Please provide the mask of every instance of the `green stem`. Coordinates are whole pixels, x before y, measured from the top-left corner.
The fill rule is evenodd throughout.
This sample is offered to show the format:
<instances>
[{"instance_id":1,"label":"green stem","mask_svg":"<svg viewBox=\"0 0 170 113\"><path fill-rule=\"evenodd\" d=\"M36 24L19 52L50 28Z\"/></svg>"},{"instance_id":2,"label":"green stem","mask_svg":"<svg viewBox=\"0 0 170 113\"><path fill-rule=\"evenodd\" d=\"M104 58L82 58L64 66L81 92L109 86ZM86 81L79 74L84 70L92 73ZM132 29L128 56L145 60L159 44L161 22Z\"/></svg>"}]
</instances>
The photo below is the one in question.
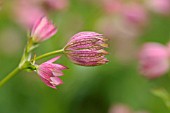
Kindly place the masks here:
<instances>
[{"instance_id":1,"label":"green stem","mask_svg":"<svg viewBox=\"0 0 170 113\"><path fill-rule=\"evenodd\" d=\"M33 46L32 38L30 38L27 43L22 56L21 60L19 64L19 66L18 66L10 73L3 79L0 81L0 87L1 87L8 81L13 77L21 70L23 69L23 67L26 63L26 62L30 60L30 58L31 52L30 54L31 50L31 49Z\"/></svg>"},{"instance_id":2,"label":"green stem","mask_svg":"<svg viewBox=\"0 0 170 113\"><path fill-rule=\"evenodd\" d=\"M46 57L60 53L61 53L65 50L63 49L59 49L61 50L51 51L53 52L46 53L40 56L36 57L35 61L36 60L39 60Z\"/></svg>"},{"instance_id":3,"label":"green stem","mask_svg":"<svg viewBox=\"0 0 170 113\"><path fill-rule=\"evenodd\" d=\"M10 73L2 80L0 82L0 87L1 87L14 76L21 70L17 67L18 68L16 68Z\"/></svg>"},{"instance_id":4,"label":"green stem","mask_svg":"<svg viewBox=\"0 0 170 113\"><path fill-rule=\"evenodd\" d=\"M34 48L31 47L34 47L32 40L30 39L27 44L26 46L20 62L18 67L17 67L3 79L0 81L0 87L1 87L8 81L17 74L20 70L24 69L25 64L27 66L28 66L27 62L30 62L30 58L31 52ZM46 57L57 54L57 53L61 53L65 50L64 49L60 49L62 50L59 50L47 53L40 56L35 59L35 60L39 60Z\"/></svg>"}]
</instances>

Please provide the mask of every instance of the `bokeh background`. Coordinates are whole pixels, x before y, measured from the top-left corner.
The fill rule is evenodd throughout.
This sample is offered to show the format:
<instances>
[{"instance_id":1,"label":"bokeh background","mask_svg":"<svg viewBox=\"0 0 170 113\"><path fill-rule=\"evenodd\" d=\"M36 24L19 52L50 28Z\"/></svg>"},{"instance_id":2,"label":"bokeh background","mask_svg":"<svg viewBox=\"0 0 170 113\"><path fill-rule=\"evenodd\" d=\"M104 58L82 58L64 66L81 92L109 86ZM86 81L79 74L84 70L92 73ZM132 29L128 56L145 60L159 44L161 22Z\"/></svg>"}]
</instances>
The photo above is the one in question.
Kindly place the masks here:
<instances>
[{"instance_id":1,"label":"bokeh background","mask_svg":"<svg viewBox=\"0 0 170 113\"><path fill-rule=\"evenodd\" d=\"M149 7L152 2L145 3L152 0L122 0L120 4L125 4L122 8L117 0L65 0L65 5L59 7L62 3L57 7L48 6L43 4L43 10L58 28L57 34L47 41L43 42L34 52L38 55L51 51L62 48L73 35L81 31L94 31L104 34L109 40L108 42L110 46L107 50L110 54L106 57L111 61L105 65L94 67L84 67L75 65L64 56L57 62L70 68L64 71L65 75L61 77L65 84L58 86L57 91L46 86L34 72L29 73L24 71L21 72L2 87L0 89L0 113L169 113L170 111L163 100L155 95L151 92L153 89L162 88L169 92L170 92L170 77L168 73L161 77L153 80L149 80L145 77L141 75L138 69L138 59L137 57L139 49L144 42L159 42L165 45L168 43L170 37L170 1L166 3L162 8L169 6L166 10L155 10L154 7ZM24 8L24 7L16 4L21 2L23 0L0 0L0 79L4 78L11 70L15 68L20 60L26 42L29 29L20 20L28 17L33 18L32 13L24 12L27 16L22 15L20 18L16 13L15 8ZM37 62L39 64L49 59L50 57ZM129 12L133 14L132 18L127 16ZM64 2L61 0L57 0L54 2ZM124 9L125 12L121 12L120 9ZM27 2L34 1L38 1L38 0L25 1ZM38 8L42 4L38 4ZM44 2L43 0L39 1Z\"/></svg>"}]
</instances>

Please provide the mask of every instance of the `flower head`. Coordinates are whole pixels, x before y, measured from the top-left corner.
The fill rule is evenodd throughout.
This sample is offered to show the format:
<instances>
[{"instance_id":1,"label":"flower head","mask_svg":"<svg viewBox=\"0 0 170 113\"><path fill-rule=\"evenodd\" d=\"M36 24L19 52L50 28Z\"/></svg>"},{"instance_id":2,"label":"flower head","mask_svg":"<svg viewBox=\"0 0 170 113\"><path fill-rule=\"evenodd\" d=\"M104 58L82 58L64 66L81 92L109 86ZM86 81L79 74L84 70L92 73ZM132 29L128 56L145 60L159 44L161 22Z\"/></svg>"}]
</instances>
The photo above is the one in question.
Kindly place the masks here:
<instances>
[{"instance_id":1,"label":"flower head","mask_svg":"<svg viewBox=\"0 0 170 113\"><path fill-rule=\"evenodd\" d=\"M169 67L168 57L169 59L168 51L167 47L164 46L158 43L148 43L144 45L141 50L139 56L140 69L142 74L149 78L155 78L160 76L164 74L168 71Z\"/></svg>"},{"instance_id":2,"label":"flower head","mask_svg":"<svg viewBox=\"0 0 170 113\"><path fill-rule=\"evenodd\" d=\"M39 43L37 42L41 42L48 39L54 35L57 31L57 30L53 24L52 25L52 21L51 23L47 18L48 17L43 17L39 19L38 20L34 25L31 32L31 36L33 39L33 41Z\"/></svg>"},{"instance_id":3,"label":"flower head","mask_svg":"<svg viewBox=\"0 0 170 113\"><path fill-rule=\"evenodd\" d=\"M54 62L60 58L60 56L57 56L57 57L50 60L41 64L42 65L39 65L37 72L40 77L45 84L50 87L55 89L56 87L57 86L63 83L61 79L58 77L60 76L64 75L63 74L62 70L64 70L68 68L59 64L55 64L52 62Z\"/></svg>"},{"instance_id":4,"label":"flower head","mask_svg":"<svg viewBox=\"0 0 170 113\"><path fill-rule=\"evenodd\" d=\"M108 39L103 38L103 35L98 33L92 32L80 32L73 36L70 41L66 46L64 49L64 51L68 57L73 63L84 66L95 66L104 64L108 62L108 61L105 57L106 53L107 54L109 53L105 51L104 48L109 46L106 44L106 40Z\"/></svg>"}]
</instances>

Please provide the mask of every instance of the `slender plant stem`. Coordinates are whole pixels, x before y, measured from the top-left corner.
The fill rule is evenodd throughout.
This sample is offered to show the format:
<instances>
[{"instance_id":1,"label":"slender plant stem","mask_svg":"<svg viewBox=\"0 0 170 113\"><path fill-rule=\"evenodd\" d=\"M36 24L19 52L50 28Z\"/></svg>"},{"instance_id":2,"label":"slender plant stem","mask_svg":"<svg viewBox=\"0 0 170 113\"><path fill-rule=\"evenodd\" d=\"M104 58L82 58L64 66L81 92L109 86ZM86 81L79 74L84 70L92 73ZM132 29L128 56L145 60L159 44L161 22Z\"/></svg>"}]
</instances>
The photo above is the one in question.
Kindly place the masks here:
<instances>
[{"instance_id":1,"label":"slender plant stem","mask_svg":"<svg viewBox=\"0 0 170 113\"><path fill-rule=\"evenodd\" d=\"M18 66L10 73L3 79L0 81L0 87L1 87L8 81L13 77L21 70L22 70L22 68L26 62L27 60L28 62L31 50L30 49L32 48L33 44L32 39L30 38L27 43L22 56L21 60L19 64L19 66Z\"/></svg>"},{"instance_id":2,"label":"slender plant stem","mask_svg":"<svg viewBox=\"0 0 170 113\"><path fill-rule=\"evenodd\" d=\"M35 61L36 60L39 60L46 57L60 53L61 53L65 50L63 49L59 49L61 50L51 51L53 52L46 53L40 56L36 57Z\"/></svg>"},{"instance_id":3,"label":"slender plant stem","mask_svg":"<svg viewBox=\"0 0 170 113\"><path fill-rule=\"evenodd\" d=\"M9 80L14 76L21 70L17 67L18 68L16 68L10 73L2 80L0 82L0 87L1 87Z\"/></svg>"},{"instance_id":4,"label":"slender plant stem","mask_svg":"<svg viewBox=\"0 0 170 113\"><path fill-rule=\"evenodd\" d=\"M0 87L1 87L8 81L13 77L21 70L22 70L23 66L25 65L26 61L29 61L30 59L30 57L29 57L31 53L30 54L31 50L29 50L33 47L32 42L32 40L29 40L26 46L22 57L18 67L17 67L3 79L0 81ZM65 50L64 49L60 49L60 50L50 52L42 55L34 59L36 60L34 61L39 60L46 57L57 54L57 53L61 53Z\"/></svg>"}]
</instances>

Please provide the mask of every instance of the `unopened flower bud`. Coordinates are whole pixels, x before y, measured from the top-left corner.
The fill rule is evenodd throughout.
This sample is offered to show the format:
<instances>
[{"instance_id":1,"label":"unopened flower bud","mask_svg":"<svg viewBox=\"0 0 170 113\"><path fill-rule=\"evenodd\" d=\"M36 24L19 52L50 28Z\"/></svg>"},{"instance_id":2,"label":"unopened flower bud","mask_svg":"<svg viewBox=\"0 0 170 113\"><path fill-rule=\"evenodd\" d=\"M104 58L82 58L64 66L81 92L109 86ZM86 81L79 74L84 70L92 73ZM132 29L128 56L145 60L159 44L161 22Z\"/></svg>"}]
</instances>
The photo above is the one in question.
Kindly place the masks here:
<instances>
[{"instance_id":1,"label":"unopened flower bud","mask_svg":"<svg viewBox=\"0 0 170 113\"><path fill-rule=\"evenodd\" d=\"M48 17L43 17L39 19L38 20L34 25L31 32L31 37L32 37L34 42L39 43L37 42L41 42L48 39L54 35L57 31L57 29L55 27L52 23L53 22L51 22L46 18Z\"/></svg>"},{"instance_id":2,"label":"unopened flower bud","mask_svg":"<svg viewBox=\"0 0 170 113\"><path fill-rule=\"evenodd\" d=\"M104 36L103 35L98 33L92 32L80 32L73 36L70 41L66 46L64 49L64 51L68 57L73 63L84 66L95 66L104 64L108 62L108 60L104 57L109 53L103 49L109 46L106 43L107 39L102 37Z\"/></svg>"}]
</instances>

